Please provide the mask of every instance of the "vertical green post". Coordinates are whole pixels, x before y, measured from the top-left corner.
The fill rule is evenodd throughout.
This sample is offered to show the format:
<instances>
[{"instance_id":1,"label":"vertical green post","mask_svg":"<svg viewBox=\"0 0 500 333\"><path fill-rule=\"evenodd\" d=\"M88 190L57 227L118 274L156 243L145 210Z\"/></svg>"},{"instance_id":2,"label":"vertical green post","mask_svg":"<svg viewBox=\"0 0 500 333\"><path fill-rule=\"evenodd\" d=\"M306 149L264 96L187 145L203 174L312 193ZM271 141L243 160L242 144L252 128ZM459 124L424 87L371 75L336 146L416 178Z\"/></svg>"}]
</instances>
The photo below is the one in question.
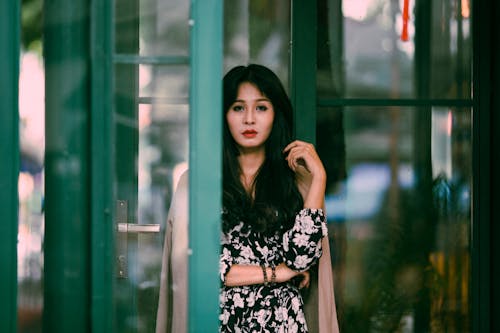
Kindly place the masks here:
<instances>
[{"instance_id":1,"label":"vertical green post","mask_svg":"<svg viewBox=\"0 0 500 333\"><path fill-rule=\"evenodd\" d=\"M291 35L292 41L291 45L290 88L291 99L294 110L295 138L313 143L316 141L316 109L317 103L316 99L317 41L317 5L316 1L293 0L292 2L291 15Z\"/></svg>"},{"instance_id":2,"label":"vertical green post","mask_svg":"<svg viewBox=\"0 0 500 333\"><path fill-rule=\"evenodd\" d=\"M114 332L113 289L114 255L114 237L113 218L114 214L113 195L113 178L114 152L112 142L114 135L112 118L113 112L112 84L113 72L112 60L113 44L113 8L114 2L101 0L92 2L90 34L91 74L90 149L91 153L90 170L90 183L91 263L91 298L90 302L91 326L91 332L98 333Z\"/></svg>"},{"instance_id":3,"label":"vertical green post","mask_svg":"<svg viewBox=\"0 0 500 333\"><path fill-rule=\"evenodd\" d=\"M20 45L20 14L19 1L0 1L0 72L2 76L0 83L0 151L0 200L1 204L0 215L0 273L0 293L2 299L0 303L0 332L11 333L17 332L17 235L18 213L18 201L17 184L19 168L19 141L18 88Z\"/></svg>"},{"instance_id":4,"label":"vertical green post","mask_svg":"<svg viewBox=\"0 0 500 333\"><path fill-rule=\"evenodd\" d=\"M44 311L43 324L44 332L89 332L89 293L89 232L90 228L89 217L88 173L89 145L88 113L89 107L89 0L53 0L44 2L44 42L46 115L45 190L44 291Z\"/></svg>"},{"instance_id":5,"label":"vertical green post","mask_svg":"<svg viewBox=\"0 0 500 333\"><path fill-rule=\"evenodd\" d=\"M417 199L413 204L420 213L419 227L429 231L423 235L420 251L420 260L418 267L425 268L428 264L428 260L431 250L430 244L433 244L436 216L436 212L432 199L432 188L433 178L432 173L431 140L432 106L425 105L415 108L413 136L413 142L418 143L414 146L412 158L415 181L415 194ZM432 33L432 1L415 1L415 58L414 65L416 98L425 100L431 96L429 82L431 81L432 59L429 43ZM431 305L431 291L429 283L424 283L419 292L417 300L414 306L414 328L416 332L429 331L431 319L429 309ZM422 276L426 276L424 271L421 271Z\"/></svg>"},{"instance_id":6,"label":"vertical green post","mask_svg":"<svg viewBox=\"0 0 500 333\"><path fill-rule=\"evenodd\" d=\"M191 48L190 113L189 198L190 202L189 217L189 242L191 252L189 266L189 332L218 332L219 293L220 281L218 275L219 268L222 167L221 161L222 129L222 86L223 34L223 0L191 0Z\"/></svg>"},{"instance_id":7,"label":"vertical green post","mask_svg":"<svg viewBox=\"0 0 500 333\"><path fill-rule=\"evenodd\" d=\"M478 185L480 190L477 202L480 206L481 213L476 213L473 206L473 219L478 218L480 224L489 223L490 227L482 230L477 241L481 244L484 240L485 234L489 236L488 247L483 244L482 250L477 253L477 258L481 260L479 277L489 274L489 279L481 278L473 292L481 293L477 309L478 313L472 320L487 321L488 325L482 324L477 331L489 329L491 332L500 331L500 323L497 319L497 315L500 314L500 289L496 281L500 281L500 263L495 259L500 250L500 244L497 240L500 236L500 211L493 208L500 199L500 175L497 170L500 170L500 155L497 150L500 145L500 132L498 128L500 121L500 97L498 93L500 89L500 53L497 46L500 45L500 32L496 27L500 19L500 5L498 1L491 0L488 6L479 6L478 2L473 4L474 21L483 22L489 27L490 39L483 35L484 26L479 32L475 23L473 27L474 34L473 38L476 42L476 36L483 40L474 49L474 59L480 63L484 60L480 55L477 59L475 55L484 52L490 52L489 66L481 69L482 74L476 79L483 84L488 80L484 77L489 77L489 83L474 92L474 96L481 92L489 92L490 100L487 115L481 115L481 124L476 133L480 133L490 126L489 138L480 138L480 142L473 149L475 153L474 157L481 158L478 162L479 166L488 161L482 154L490 154L488 172L490 177L482 177ZM481 195L486 195L490 198L487 203L481 201ZM490 12L490 18L484 22L483 18L486 12ZM479 110L483 110L484 102L479 102L477 106ZM481 175L487 174L484 168L476 171ZM484 309L484 303L490 301L490 309ZM481 289L481 284L489 284L490 288ZM473 175L476 180L477 172ZM489 139L489 144L484 143ZM485 256L485 251L490 252ZM476 147L480 147L476 152ZM475 6L480 7L476 10Z\"/></svg>"},{"instance_id":8,"label":"vertical green post","mask_svg":"<svg viewBox=\"0 0 500 333\"><path fill-rule=\"evenodd\" d=\"M499 59L496 42L493 37L498 34L496 28L499 16L498 4L496 12L492 5L493 1L473 1L473 71L474 75L473 88L473 154L472 165L473 169L472 224L472 237L471 241L472 269L471 297L472 303L472 332L493 332L498 325L498 299L494 296L498 295L498 281L493 278L498 269L497 253L492 251L496 246L498 234L494 234L499 221L494 218L498 211L494 200L499 189L494 186L495 175L499 172L493 167L494 163L498 164L498 147L493 140L497 137L496 128L500 124L492 122L494 114L498 114L498 108L494 108L498 93L494 83L499 81L494 72Z\"/></svg>"}]
</instances>

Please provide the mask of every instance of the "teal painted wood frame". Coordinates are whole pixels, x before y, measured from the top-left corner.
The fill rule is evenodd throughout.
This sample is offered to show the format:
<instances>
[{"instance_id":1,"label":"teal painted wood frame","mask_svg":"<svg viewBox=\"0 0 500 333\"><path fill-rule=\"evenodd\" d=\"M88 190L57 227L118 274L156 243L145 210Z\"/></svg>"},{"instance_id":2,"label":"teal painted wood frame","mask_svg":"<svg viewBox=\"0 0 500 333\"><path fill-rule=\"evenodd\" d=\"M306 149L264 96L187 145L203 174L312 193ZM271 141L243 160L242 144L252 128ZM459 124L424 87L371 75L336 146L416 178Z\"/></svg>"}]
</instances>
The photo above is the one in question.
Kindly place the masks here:
<instances>
[{"instance_id":1,"label":"teal painted wood frame","mask_svg":"<svg viewBox=\"0 0 500 333\"><path fill-rule=\"evenodd\" d=\"M489 68L484 68L482 73L490 76L489 84L485 84L483 79L483 89L490 92L490 101L489 116L486 120L485 127L490 123L490 135L488 148L481 148L484 150L477 152L479 156L489 150L490 158L490 176L482 180L487 183L489 187L490 197L489 206L484 207L486 214L481 218L490 223L490 228L482 232L489 233L490 241L489 256L491 267L489 267L489 272L483 270L482 274L489 273L490 291L489 295L490 307L485 313L478 313L483 316L477 319L481 321L486 321L490 323L489 327L484 326L480 329L489 329L491 333L500 331L500 321L496 320L500 311L500 290L497 281L500 281L500 261L491 258L497 258L498 253L500 253L500 242L498 242L500 235L500 209L492 209L492 203L500 202L500 194L498 190L500 187L500 175L497 170L500 170L500 155L497 148L500 147L500 132L497 127L500 123L500 96L498 93L500 90L500 53L497 46L500 45L500 32L497 26L500 21L500 3L494 0L490 0L488 5L480 7L481 9L490 14L490 18L485 22L491 22L489 43L486 38L482 43L482 49L478 50L479 53L488 52L491 54L490 64ZM480 253L479 256L483 261L483 265L488 266L487 258ZM478 17L483 18L483 13L479 13ZM488 290L481 290L482 293L488 293Z\"/></svg>"},{"instance_id":2,"label":"teal painted wood frame","mask_svg":"<svg viewBox=\"0 0 500 333\"><path fill-rule=\"evenodd\" d=\"M17 251L18 201L17 184L19 169L19 138L18 91L20 45L20 1L0 1L0 72L3 76L0 80L0 148L0 199L1 206L0 213L0 271L0 293L1 297L0 306L0 332L11 333L17 332Z\"/></svg>"},{"instance_id":3,"label":"teal painted wood frame","mask_svg":"<svg viewBox=\"0 0 500 333\"><path fill-rule=\"evenodd\" d=\"M311 1L293 0L291 8L291 36L292 40L291 44L290 77L290 95L294 111L294 132L295 138L309 142L314 144L316 140L316 115L317 103L316 99L317 39L317 5L316 1Z\"/></svg>"},{"instance_id":4,"label":"teal painted wood frame","mask_svg":"<svg viewBox=\"0 0 500 333\"><path fill-rule=\"evenodd\" d=\"M219 308L219 283L220 221L222 173L221 151L222 143L222 85L223 37L223 0L191 0L191 47L190 54L191 64L190 101L189 198L189 245L191 250L189 265L189 332L217 332L219 324L218 318Z\"/></svg>"},{"instance_id":5,"label":"teal painted wood frame","mask_svg":"<svg viewBox=\"0 0 500 333\"><path fill-rule=\"evenodd\" d=\"M89 0L54 0L44 2L44 49L45 71L45 135L45 228L44 251L44 300L43 331L52 333L65 332L90 332L89 317L90 274L89 255L90 251L89 174L89 109L90 105L89 54Z\"/></svg>"},{"instance_id":6,"label":"teal painted wood frame","mask_svg":"<svg viewBox=\"0 0 500 333\"><path fill-rule=\"evenodd\" d=\"M492 279L492 272L498 271L498 260L493 259L499 254L492 252L492 244L498 243L498 234L492 234L492 230L499 230L493 226L498 224L498 220L493 218L498 210L492 207L492 200L498 192L498 188L491 185L493 174L499 171L490 168L498 154L498 147L492 140L492 133L499 124L492 125L493 115L500 110L492 108L495 96L498 96L498 87L494 86L495 79L492 75L492 66L500 60L497 52L495 60L493 50L498 48L493 39L494 34L493 30L497 31L498 13L492 7L492 1L473 1L473 71L474 75L473 88L473 98L474 102L473 115L473 154L472 163L473 171L472 208L471 257L472 283L471 287L472 309L472 332L491 332L495 331L494 327L498 327L496 315L492 310L498 308L498 299L491 294L497 292L498 280Z\"/></svg>"},{"instance_id":7,"label":"teal painted wood frame","mask_svg":"<svg viewBox=\"0 0 500 333\"><path fill-rule=\"evenodd\" d=\"M114 6L112 1L101 0L92 2L90 18L90 47L91 61L90 65L91 97L90 122L90 200L91 246L90 250L91 264L91 275L90 322L91 332L98 333L115 332L113 305L114 259L114 234L113 177L114 153L112 140L115 136L113 122L114 109L112 93L113 83L113 36L114 32L113 17Z\"/></svg>"}]
</instances>

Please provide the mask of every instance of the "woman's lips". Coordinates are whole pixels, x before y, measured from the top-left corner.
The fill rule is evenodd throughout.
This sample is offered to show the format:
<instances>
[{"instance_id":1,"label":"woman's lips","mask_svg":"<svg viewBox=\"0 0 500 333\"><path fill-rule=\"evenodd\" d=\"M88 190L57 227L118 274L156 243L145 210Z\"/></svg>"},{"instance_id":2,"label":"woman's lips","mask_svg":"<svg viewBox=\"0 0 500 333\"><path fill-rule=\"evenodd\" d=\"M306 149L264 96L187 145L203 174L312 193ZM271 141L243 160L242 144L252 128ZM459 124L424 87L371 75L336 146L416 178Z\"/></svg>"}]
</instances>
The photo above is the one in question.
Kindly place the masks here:
<instances>
[{"instance_id":1,"label":"woman's lips","mask_svg":"<svg viewBox=\"0 0 500 333\"><path fill-rule=\"evenodd\" d=\"M243 136L245 136L247 138L253 138L257 135L257 131L253 130L244 130L246 131L242 132Z\"/></svg>"}]
</instances>

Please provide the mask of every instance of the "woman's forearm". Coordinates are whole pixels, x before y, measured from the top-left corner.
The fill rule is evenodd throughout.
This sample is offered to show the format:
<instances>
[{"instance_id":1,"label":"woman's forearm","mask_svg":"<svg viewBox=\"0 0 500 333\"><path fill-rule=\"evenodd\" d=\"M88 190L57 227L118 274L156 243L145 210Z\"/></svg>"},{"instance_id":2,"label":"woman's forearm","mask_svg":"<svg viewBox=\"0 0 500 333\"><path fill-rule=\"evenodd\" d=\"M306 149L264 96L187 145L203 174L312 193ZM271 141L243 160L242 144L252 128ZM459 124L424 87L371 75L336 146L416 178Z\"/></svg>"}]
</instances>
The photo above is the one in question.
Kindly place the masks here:
<instances>
[{"instance_id":1,"label":"woman's forearm","mask_svg":"<svg viewBox=\"0 0 500 333\"><path fill-rule=\"evenodd\" d=\"M324 206L324 198L326 186L326 175L320 175L313 178L310 185L308 189L303 192L305 192L304 203L304 208L322 209Z\"/></svg>"},{"instance_id":2,"label":"woman's forearm","mask_svg":"<svg viewBox=\"0 0 500 333\"><path fill-rule=\"evenodd\" d=\"M259 284L265 284L263 268L257 265L243 265L235 264L237 265L232 265L225 278L225 285L230 287ZM283 263L275 267L275 278L272 282L272 267L264 267L266 274L266 279L268 283L274 282L279 283L286 282L295 276L300 273L292 270Z\"/></svg>"},{"instance_id":3,"label":"woman's forearm","mask_svg":"<svg viewBox=\"0 0 500 333\"><path fill-rule=\"evenodd\" d=\"M230 269L226 275L225 280L225 285L230 287L247 285L260 284L264 284L264 278L263 271L261 267L256 265L233 265ZM265 268L268 274L269 278L271 275L271 268Z\"/></svg>"}]
</instances>

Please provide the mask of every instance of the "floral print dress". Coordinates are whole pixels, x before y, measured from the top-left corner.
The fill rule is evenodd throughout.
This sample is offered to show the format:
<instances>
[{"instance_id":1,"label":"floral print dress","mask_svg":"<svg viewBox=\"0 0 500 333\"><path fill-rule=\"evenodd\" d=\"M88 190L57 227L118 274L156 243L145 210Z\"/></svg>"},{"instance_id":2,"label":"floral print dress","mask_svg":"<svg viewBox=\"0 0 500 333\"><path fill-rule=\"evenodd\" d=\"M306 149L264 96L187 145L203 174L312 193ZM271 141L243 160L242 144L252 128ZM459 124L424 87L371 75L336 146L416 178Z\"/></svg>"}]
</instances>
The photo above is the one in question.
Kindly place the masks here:
<instances>
[{"instance_id":1,"label":"floral print dress","mask_svg":"<svg viewBox=\"0 0 500 333\"><path fill-rule=\"evenodd\" d=\"M220 258L220 276L223 283L232 264L276 266L284 262L289 268L298 271L307 271L322 255L321 240L327 233L324 212L320 209L303 208L296 216L293 227L283 233L269 236L253 231L251 226L241 222L222 235L222 246ZM223 285L220 296L220 332L226 333L233 332L273 332L293 333L298 332L307 332L307 327L303 310L303 302L297 286L293 281L271 285L258 284L245 286L229 287Z\"/></svg>"}]
</instances>

